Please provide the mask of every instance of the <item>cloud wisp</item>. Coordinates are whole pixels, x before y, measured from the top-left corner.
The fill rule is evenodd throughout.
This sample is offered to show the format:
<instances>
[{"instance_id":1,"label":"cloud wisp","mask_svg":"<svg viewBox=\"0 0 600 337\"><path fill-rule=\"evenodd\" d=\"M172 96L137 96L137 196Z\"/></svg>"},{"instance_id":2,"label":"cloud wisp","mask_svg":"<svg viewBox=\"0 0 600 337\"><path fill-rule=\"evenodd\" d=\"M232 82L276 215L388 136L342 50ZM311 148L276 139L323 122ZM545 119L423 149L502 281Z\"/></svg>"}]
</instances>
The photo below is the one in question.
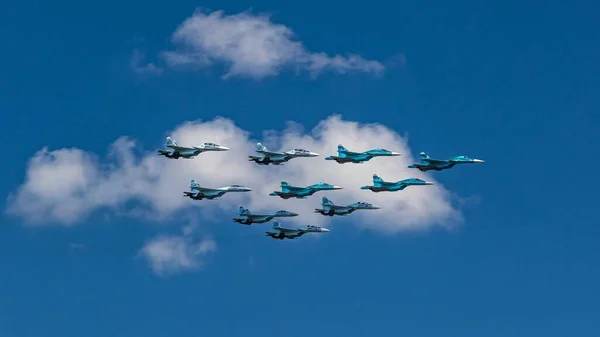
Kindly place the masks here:
<instances>
[{"instance_id":1,"label":"cloud wisp","mask_svg":"<svg viewBox=\"0 0 600 337\"><path fill-rule=\"evenodd\" d=\"M393 233L405 230L424 229L437 225L448 225L461 220L461 212L452 205L450 193L440 184L410 187L403 191L392 193L377 193L361 190L360 186L371 184L372 175L376 173L386 180L398 180L414 176L436 182L432 176L406 167L413 159L406 140L389 128L378 124L363 124L345 120L336 115L323 120L311 132L304 132L299 126L292 123L282 132L266 131L262 140L251 139L248 132L237 127L233 121L223 118L206 121L186 122L168 134L181 145L214 142L232 148L228 151L204 153L193 159L168 160L155 152L140 154L134 153L135 141L123 136L112 144L108 157L103 162L98 156L77 148L65 148L51 151L45 147L30 159L25 176L25 181L9 198L6 213L23 218L30 225L58 224L70 226L82 223L87 215L100 210L119 213L128 212L157 220L165 220L187 209L200 209L198 217L209 219L223 212L236 216L238 207L243 205L256 212L285 209L301 214L285 220L290 222L328 224L332 219L313 212L320 204L322 195L339 204L365 201L381 206L381 210L358 212L342 219L355 219L351 223L361 227ZM282 166L260 166L248 160L248 155L253 155L258 140L273 150L303 148L319 153L320 157L294 159ZM363 164L338 164L323 158L334 153L339 143L351 150L360 151L380 146L403 154L399 157L377 158ZM229 194L214 200L193 201L183 197L182 192L187 190L192 178L207 188L239 184L252 187L253 192ZM284 200L268 194L279 189L281 180L300 187L321 181L342 186L343 190L318 193L306 199L294 199Z\"/></svg>"},{"instance_id":2,"label":"cloud wisp","mask_svg":"<svg viewBox=\"0 0 600 337\"><path fill-rule=\"evenodd\" d=\"M198 269L203 267L209 255L217 250L216 242L210 239L206 239L195 241L184 235L180 236L174 235L172 236L158 236L148 241L140 251L138 256L145 258L151 267L154 273L160 276L167 277L187 270Z\"/></svg>"},{"instance_id":3,"label":"cloud wisp","mask_svg":"<svg viewBox=\"0 0 600 337\"><path fill-rule=\"evenodd\" d=\"M168 66L175 68L201 68L218 64L225 65L227 71L223 78L239 76L257 79L278 75L284 69L306 70L314 77L325 71L330 71L342 74L350 72L363 72L377 75L385 71L381 62L366 59L359 55L354 54L330 56L322 52L310 52L304 47L303 43L295 39L295 35L291 29L284 25L272 22L268 15L245 12L227 15L222 11L206 12L198 9L194 14L183 22L172 35L173 50L161 53Z\"/></svg>"}]
</instances>

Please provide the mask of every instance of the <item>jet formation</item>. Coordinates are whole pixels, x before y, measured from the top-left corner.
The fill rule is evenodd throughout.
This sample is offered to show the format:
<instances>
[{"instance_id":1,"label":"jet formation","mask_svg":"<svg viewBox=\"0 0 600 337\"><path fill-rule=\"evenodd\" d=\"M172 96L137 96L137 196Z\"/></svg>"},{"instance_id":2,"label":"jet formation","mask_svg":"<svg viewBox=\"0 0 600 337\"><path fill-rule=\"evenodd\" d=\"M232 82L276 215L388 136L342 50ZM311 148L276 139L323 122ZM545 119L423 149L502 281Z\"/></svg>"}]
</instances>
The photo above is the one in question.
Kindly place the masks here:
<instances>
[{"instance_id":1,"label":"jet formation","mask_svg":"<svg viewBox=\"0 0 600 337\"><path fill-rule=\"evenodd\" d=\"M240 205L238 216L231 220L243 225L261 224L272 221L274 231L266 232L267 236L277 240L296 239L307 233L318 233L329 232L329 229L313 225L307 225L303 227L284 227L275 218L292 218L300 214L285 210L259 213L255 213ZM248 156L249 160L259 165L281 165L295 158L308 158L321 156L318 153L299 148L286 151L269 151L262 143L258 143L255 151L260 156ZM158 154L170 159L191 159L204 152L213 151L217 152L228 151L228 147L209 142L194 146L179 146L171 137L167 137L165 144L166 150L159 150ZM274 191L268 195L286 199L304 199L319 191L331 191L344 189L342 187L323 182L316 183L308 186L294 186L285 181L281 181L280 185L281 191ZM402 154L381 148L376 148L361 152L354 152L350 151L340 144L337 148L337 156L328 156L324 160L332 160L340 164L350 163L362 164L376 157L389 157L398 156ZM189 191L183 192L184 196L194 200L211 200L222 197L227 193L240 192L251 192L252 188L240 185L231 185L212 188L200 186L194 179L190 181ZM424 152L420 152L421 162L409 165L408 168L416 168L422 172L447 170L459 164L467 164L484 163L483 160L470 158L466 156L457 156L447 159L432 159ZM425 186L434 184L419 178L412 177L396 181L384 181L378 174L373 174L372 179L373 185L360 187L364 190L369 190L376 193L401 191L410 186ZM316 208L314 212L327 216L344 216L359 210L378 210L382 208L364 201L359 201L345 205L336 205L326 197L321 198L321 208Z\"/></svg>"}]
</instances>

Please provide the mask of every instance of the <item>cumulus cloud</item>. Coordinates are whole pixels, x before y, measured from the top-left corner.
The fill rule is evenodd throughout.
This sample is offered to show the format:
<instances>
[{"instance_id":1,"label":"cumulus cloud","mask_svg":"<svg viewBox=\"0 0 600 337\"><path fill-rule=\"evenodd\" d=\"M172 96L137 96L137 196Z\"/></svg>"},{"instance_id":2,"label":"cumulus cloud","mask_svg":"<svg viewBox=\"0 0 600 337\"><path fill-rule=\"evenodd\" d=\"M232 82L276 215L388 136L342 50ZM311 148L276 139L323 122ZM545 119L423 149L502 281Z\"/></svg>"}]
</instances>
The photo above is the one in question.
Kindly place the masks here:
<instances>
[{"instance_id":1,"label":"cumulus cloud","mask_svg":"<svg viewBox=\"0 0 600 337\"><path fill-rule=\"evenodd\" d=\"M209 13L197 11L182 23L171 37L176 50L163 52L163 56L170 67L204 67L218 63L225 64L228 69L224 77L237 76L245 76L257 79L276 75L284 68L302 69L309 71L314 77L324 71L333 71L339 73L356 71L379 74L385 69L381 62L365 59L358 55L351 54L344 56L340 55L330 56L321 52L311 52L305 49L302 42L296 40L293 31L284 25L271 22L270 17L266 15L253 15L250 11L226 16L222 10Z\"/></svg>"},{"instance_id":2,"label":"cumulus cloud","mask_svg":"<svg viewBox=\"0 0 600 337\"><path fill-rule=\"evenodd\" d=\"M206 142L214 142L232 148L226 152L206 152L191 160L169 160L153 152L136 154L134 141L128 138L120 138L112 145L108 157L103 162L95 155L76 148L53 150L41 149L29 162L24 183L9 198L7 213L24 218L30 224L60 223L66 225L81 223L87 215L97 210L125 212L146 215L153 219L160 220L175 216L185 209L200 208L198 217L209 219L227 214L227 218L236 214L238 206L243 205L256 212L284 209L300 213L299 217L289 218L285 222L321 224L331 226L339 222L349 222L365 228L394 232L411 229L423 229L436 225L447 225L461 220L461 212L454 207L449 192L430 175L406 167L414 161L406 139L381 124L364 124L343 120L338 114L321 121L311 132L305 132L300 125L292 123L282 132L266 131L261 139L251 139L249 133L237 127L233 121L220 117L210 121L197 121L184 123L168 134L180 144L190 145ZM253 155L258 140L273 150L285 150L299 147L320 153L320 158L295 158L281 166L260 166L248 160L248 155ZM376 147L383 147L403 154L399 157L377 158L363 164L340 164L324 160L325 156L334 154L339 143L352 150L361 151ZM253 192L228 194L215 200L194 201L183 197L182 192L188 189L191 178L208 188L240 183L253 188ZM294 199L284 200L268 194L278 189L281 181L303 186L322 181L343 186L343 190L318 193L306 199ZM326 196L337 204L365 201L381 206L382 210L357 212L344 218L329 218L313 212L320 206L321 196ZM396 193L376 193L359 189L364 185L370 185L374 172L386 180L400 180L411 176L437 182L431 186L415 186Z\"/></svg>"},{"instance_id":3,"label":"cumulus cloud","mask_svg":"<svg viewBox=\"0 0 600 337\"><path fill-rule=\"evenodd\" d=\"M201 268L204 264L206 259L209 254L215 252L217 248L216 244L213 240L207 239L196 242L185 236L159 236L146 243L139 253L141 257L146 259L155 273L161 276L168 276L182 271Z\"/></svg>"}]
</instances>

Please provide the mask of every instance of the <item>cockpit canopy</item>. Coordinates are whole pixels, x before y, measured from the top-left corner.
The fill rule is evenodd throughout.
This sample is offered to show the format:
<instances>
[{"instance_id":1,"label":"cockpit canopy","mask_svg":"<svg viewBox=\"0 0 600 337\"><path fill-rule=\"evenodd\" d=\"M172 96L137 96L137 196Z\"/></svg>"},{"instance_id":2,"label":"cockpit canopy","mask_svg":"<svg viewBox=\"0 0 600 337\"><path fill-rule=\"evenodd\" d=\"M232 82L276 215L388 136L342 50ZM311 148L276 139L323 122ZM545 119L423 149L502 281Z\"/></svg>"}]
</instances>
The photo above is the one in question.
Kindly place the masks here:
<instances>
[{"instance_id":1,"label":"cockpit canopy","mask_svg":"<svg viewBox=\"0 0 600 337\"><path fill-rule=\"evenodd\" d=\"M302 149L295 149L292 151L303 153L308 153L309 151Z\"/></svg>"},{"instance_id":2,"label":"cockpit canopy","mask_svg":"<svg viewBox=\"0 0 600 337\"><path fill-rule=\"evenodd\" d=\"M205 146L216 147L218 147L218 145L214 143L204 143Z\"/></svg>"},{"instance_id":3,"label":"cockpit canopy","mask_svg":"<svg viewBox=\"0 0 600 337\"><path fill-rule=\"evenodd\" d=\"M235 185L230 185L230 187L243 187L241 185L233 184Z\"/></svg>"}]
</instances>

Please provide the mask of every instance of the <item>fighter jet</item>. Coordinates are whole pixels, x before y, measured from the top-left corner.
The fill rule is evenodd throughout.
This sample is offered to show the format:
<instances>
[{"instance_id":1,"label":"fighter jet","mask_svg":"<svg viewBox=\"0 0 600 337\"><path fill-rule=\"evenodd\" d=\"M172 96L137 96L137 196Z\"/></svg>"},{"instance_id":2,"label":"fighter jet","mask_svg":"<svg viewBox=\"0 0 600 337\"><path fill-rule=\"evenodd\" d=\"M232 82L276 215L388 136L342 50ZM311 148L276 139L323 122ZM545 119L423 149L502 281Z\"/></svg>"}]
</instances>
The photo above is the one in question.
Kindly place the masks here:
<instances>
[{"instance_id":1,"label":"fighter jet","mask_svg":"<svg viewBox=\"0 0 600 337\"><path fill-rule=\"evenodd\" d=\"M432 170L439 171L449 169L453 167L457 164L465 164L484 163L484 161L479 159L473 159L466 156L457 156L446 160L434 159L429 157L425 152L421 152L420 155L421 159L420 163L417 163L409 165L408 168L416 168L423 172Z\"/></svg>"},{"instance_id":2,"label":"fighter jet","mask_svg":"<svg viewBox=\"0 0 600 337\"><path fill-rule=\"evenodd\" d=\"M272 228L277 232L266 232L266 236L270 236L271 238L280 240L287 239L295 239L307 233L329 232L330 230L322 227L310 225L300 228L286 228L282 226L277 222L275 221Z\"/></svg>"},{"instance_id":3,"label":"fighter jet","mask_svg":"<svg viewBox=\"0 0 600 337\"><path fill-rule=\"evenodd\" d=\"M316 157L320 155L317 153L302 149L295 149L284 152L274 152L270 151L264 146L260 143L257 143L257 148L256 152L262 155L260 157L256 156L249 156L249 161L253 161L260 165L267 165L271 164L276 165L281 165L291 159L301 157Z\"/></svg>"},{"instance_id":4,"label":"fighter jet","mask_svg":"<svg viewBox=\"0 0 600 337\"><path fill-rule=\"evenodd\" d=\"M178 158L190 159L198 155L203 152L210 151L228 151L229 148L212 143L204 143L200 145L190 147L182 146L177 145L176 141L172 140L171 137L167 137L166 140L165 146L171 150L159 150L158 153L170 159L180 159Z\"/></svg>"},{"instance_id":5,"label":"fighter jet","mask_svg":"<svg viewBox=\"0 0 600 337\"><path fill-rule=\"evenodd\" d=\"M275 191L269 194L271 196L278 196L284 199L294 198L303 199L314 194L319 191L330 190L338 190L343 188L326 183L320 182L319 183L304 187L299 187L290 185L286 182L282 181L280 186L282 190L281 192Z\"/></svg>"},{"instance_id":6,"label":"fighter jet","mask_svg":"<svg viewBox=\"0 0 600 337\"><path fill-rule=\"evenodd\" d=\"M245 225L250 225L254 223L264 223L270 221L276 217L291 217L298 216L298 214L284 210L262 214L254 214L249 210L241 206L239 209L239 217L233 219L233 221Z\"/></svg>"},{"instance_id":7,"label":"fighter jet","mask_svg":"<svg viewBox=\"0 0 600 337\"><path fill-rule=\"evenodd\" d=\"M338 164L351 163L363 163L368 161L375 157L388 156L400 156L401 154L396 152L392 152L388 150L380 148L377 148L362 152L352 152L348 150L342 145L338 145L337 151L339 156L331 156L324 158L327 160L335 160Z\"/></svg>"},{"instance_id":8,"label":"fighter jet","mask_svg":"<svg viewBox=\"0 0 600 337\"><path fill-rule=\"evenodd\" d=\"M366 190L370 190L374 192L393 192L402 190L409 186L416 185L433 185L433 182L427 182L423 180L416 178L410 178L394 182L386 182L376 174L373 175L373 182L374 186L364 186L360 189Z\"/></svg>"},{"instance_id":9,"label":"fighter jet","mask_svg":"<svg viewBox=\"0 0 600 337\"><path fill-rule=\"evenodd\" d=\"M358 202L343 206L339 205L336 205L327 198L323 196L322 201L322 209L315 209L315 213L319 213L326 216L341 215L346 215L351 213L357 210L371 210L380 209L380 207L364 202Z\"/></svg>"},{"instance_id":10,"label":"fighter jet","mask_svg":"<svg viewBox=\"0 0 600 337\"><path fill-rule=\"evenodd\" d=\"M191 192L184 192L184 196L188 197L194 200L198 200L207 199L211 200L222 196L226 193L231 192L247 192L251 191L251 188L238 185L232 185L223 187L215 188L208 188L202 187L197 183L193 180L191 180L190 187Z\"/></svg>"}]
</instances>

